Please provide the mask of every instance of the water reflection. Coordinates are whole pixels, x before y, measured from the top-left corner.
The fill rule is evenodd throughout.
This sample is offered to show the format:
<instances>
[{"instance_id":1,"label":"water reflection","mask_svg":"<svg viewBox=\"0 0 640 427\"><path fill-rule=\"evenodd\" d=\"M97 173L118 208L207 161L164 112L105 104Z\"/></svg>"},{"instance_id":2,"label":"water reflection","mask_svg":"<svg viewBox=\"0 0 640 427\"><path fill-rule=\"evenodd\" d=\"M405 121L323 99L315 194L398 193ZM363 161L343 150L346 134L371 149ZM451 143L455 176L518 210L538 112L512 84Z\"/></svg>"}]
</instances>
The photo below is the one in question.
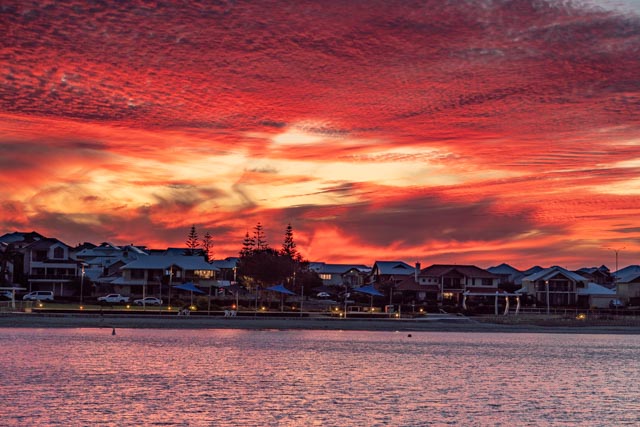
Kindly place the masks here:
<instances>
[{"instance_id":1,"label":"water reflection","mask_svg":"<svg viewBox=\"0 0 640 427\"><path fill-rule=\"evenodd\" d=\"M299 426L364 425L368 426L479 425L631 425L639 422L640 390L639 382L640 338L635 336L451 333L405 333L344 331L146 330L119 330L115 337L109 329L0 329L2 370L3 425L118 425L250 426L267 425Z\"/></svg>"}]
</instances>

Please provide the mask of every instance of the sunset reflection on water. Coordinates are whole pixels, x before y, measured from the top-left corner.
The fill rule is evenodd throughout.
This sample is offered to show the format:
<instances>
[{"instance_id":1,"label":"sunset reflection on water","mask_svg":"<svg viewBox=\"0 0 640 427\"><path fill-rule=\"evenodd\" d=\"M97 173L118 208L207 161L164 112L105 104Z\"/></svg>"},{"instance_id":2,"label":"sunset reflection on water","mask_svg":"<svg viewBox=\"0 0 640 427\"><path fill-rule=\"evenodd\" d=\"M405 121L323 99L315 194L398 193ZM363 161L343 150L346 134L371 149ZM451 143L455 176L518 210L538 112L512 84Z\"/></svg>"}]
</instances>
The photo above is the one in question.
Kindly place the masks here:
<instances>
[{"instance_id":1,"label":"sunset reflection on water","mask_svg":"<svg viewBox=\"0 0 640 427\"><path fill-rule=\"evenodd\" d=\"M322 425L395 426L450 425L631 425L640 421L640 366L640 338L636 335L569 335L551 334L411 333L342 331L152 330L118 330L114 337L109 329L0 329L2 366L0 390L3 400L0 410L3 425L113 425L248 426L271 425L296 426Z\"/></svg>"}]
</instances>

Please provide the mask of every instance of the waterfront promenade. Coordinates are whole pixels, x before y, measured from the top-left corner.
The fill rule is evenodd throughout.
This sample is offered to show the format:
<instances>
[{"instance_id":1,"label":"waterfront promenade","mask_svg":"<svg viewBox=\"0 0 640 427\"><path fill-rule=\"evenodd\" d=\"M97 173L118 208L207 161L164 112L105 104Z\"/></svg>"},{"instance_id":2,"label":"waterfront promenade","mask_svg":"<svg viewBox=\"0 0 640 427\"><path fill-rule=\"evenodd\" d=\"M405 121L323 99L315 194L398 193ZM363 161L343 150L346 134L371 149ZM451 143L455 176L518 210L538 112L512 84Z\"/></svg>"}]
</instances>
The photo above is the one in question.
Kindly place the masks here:
<instances>
[{"instance_id":1,"label":"waterfront promenade","mask_svg":"<svg viewBox=\"0 0 640 427\"><path fill-rule=\"evenodd\" d=\"M424 331L521 333L549 333L640 334L640 322L614 322L535 317L485 317L471 318L455 316L442 316L434 315L416 319L373 319L339 318L324 316L302 317L257 317L245 316L231 317L209 316L153 316L76 314L6 313L0 316L0 327L63 328L146 328L169 329L267 329L289 330L293 329L330 330L396 331L401 332Z\"/></svg>"}]
</instances>

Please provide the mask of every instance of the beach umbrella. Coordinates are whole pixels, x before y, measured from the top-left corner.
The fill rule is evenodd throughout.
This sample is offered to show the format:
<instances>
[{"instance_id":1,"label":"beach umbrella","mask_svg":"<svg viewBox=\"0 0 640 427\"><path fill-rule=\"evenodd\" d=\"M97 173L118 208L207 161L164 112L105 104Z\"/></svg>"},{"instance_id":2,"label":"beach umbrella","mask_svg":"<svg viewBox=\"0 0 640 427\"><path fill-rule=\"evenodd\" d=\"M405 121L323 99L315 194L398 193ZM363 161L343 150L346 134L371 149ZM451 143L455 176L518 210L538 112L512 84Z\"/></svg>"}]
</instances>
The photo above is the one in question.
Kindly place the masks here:
<instances>
[{"instance_id":1,"label":"beach umbrella","mask_svg":"<svg viewBox=\"0 0 640 427\"><path fill-rule=\"evenodd\" d=\"M193 293L205 294L205 292L195 286L195 284L191 282L187 282L189 283L185 283L173 286L173 288L181 290L189 291L191 294L191 305L193 305Z\"/></svg>"},{"instance_id":2,"label":"beach umbrella","mask_svg":"<svg viewBox=\"0 0 640 427\"><path fill-rule=\"evenodd\" d=\"M356 292L367 294L373 296L384 296L384 294L383 294L376 289L375 289L373 285L369 285L367 286L363 286L358 288L354 288L353 291Z\"/></svg>"},{"instance_id":3,"label":"beach umbrella","mask_svg":"<svg viewBox=\"0 0 640 427\"><path fill-rule=\"evenodd\" d=\"M267 290L277 292L281 294L281 311L283 311L284 303L284 295L296 295L295 293L284 287L284 285L280 284L265 289Z\"/></svg>"},{"instance_id":4,"label":"beach umbrella","mask_svg":"<svg viewBox=\"0 0 640 427\"><path fill-rule=\"evenodd\" d=\"M376 296L383 296L383 294L376 289L373 285L369 285L367 286L363 286L358 288L354 288L353 291L370 295L371 299L370 303L371 309L373 306L373 297Z\"/></svg>"},{"instance_id":5,"label":"beach umbrella","mask_svg":"<svg viewBox=\"0 0 640 427\"><path fill-rule=\"evenodd\" d=\"M283 294L288 295L296 295L295 293L286 288L281 284L266 288L266 290L273 291Z\"/></svg>"}]
</instances>

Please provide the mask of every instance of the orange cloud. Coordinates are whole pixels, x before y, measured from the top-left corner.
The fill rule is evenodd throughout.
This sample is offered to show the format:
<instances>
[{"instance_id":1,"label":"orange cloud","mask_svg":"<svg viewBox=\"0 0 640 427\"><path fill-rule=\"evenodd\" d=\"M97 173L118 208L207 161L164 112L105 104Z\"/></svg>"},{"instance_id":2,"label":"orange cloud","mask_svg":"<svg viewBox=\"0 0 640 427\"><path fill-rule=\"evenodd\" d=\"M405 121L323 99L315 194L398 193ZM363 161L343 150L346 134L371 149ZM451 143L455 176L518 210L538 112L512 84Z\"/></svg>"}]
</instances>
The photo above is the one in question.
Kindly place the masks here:
<instances>
[{"instance_id":1,"label":"orange cloud","mask_svg":"<svg viewBox=\"0 0 640 427\"><path fill-rule=\"evenodd\" d=\"M288 222L293 224L301 251L314 260L369 263L375 258L487 264L508 261L525 269L529 264L560 264L573 267L606 263L606 247L624 245L630 259L640 256L637 197L640 192L639 87L639 11L628 5L623 11L609 5L525 0L471 4L430 0L411 2L378 2L364 9L358 2L334 3L302 1L284 11L278 2L154 4L134 2L106 5L71 2L41 4L10 1L0 10L0 24L4 30L0 75L0 228L35 230L70 242L110 240L163 247L182 245L191 224L214 235L218 254L236 254L245 231L261 220L276 243Z\"/></svg>"}]
</instances>

